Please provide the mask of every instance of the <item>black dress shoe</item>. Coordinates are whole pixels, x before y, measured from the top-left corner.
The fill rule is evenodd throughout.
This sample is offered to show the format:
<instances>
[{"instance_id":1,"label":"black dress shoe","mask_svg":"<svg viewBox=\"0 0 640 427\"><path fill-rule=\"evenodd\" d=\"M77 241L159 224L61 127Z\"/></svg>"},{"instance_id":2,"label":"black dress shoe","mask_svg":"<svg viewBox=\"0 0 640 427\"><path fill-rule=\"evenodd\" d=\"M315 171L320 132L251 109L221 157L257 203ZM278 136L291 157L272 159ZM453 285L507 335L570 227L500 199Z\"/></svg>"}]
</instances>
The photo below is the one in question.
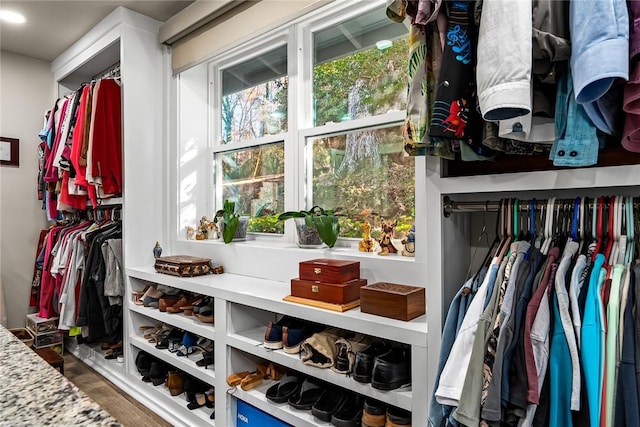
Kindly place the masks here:
<instances>
[{"instance_id":1,"label":"black dress shoe","mask_svg":"<svg viewBox=\"0 0 640 427\"><path fill-rule=\"evenodd\" d=\"M391 390L396 389L411 383L410 366L410 347L406 346L401 346L393 348L383 355L375 358L372 375L372 380L371 384L373 388L384 390Z\"/></svg>"},{"instance_id":2,"label":"black dress shoe","mask_svg":"<svg viewBox=\"0 0 640 427\"><path fill-rule=\"evenodd\" d=\"M339 388L334 389L330 389L325 392L319 400L314 403L311 409L312 415L321 420L326 422L330 422L333 414L343 403L347 398L347 394L346 390Z\"/></svg>"},{"instance_id":3,"label":"black dress shoe","mask_svg":"<svg viewBox=\"0 0 640 427\"><path fill-rule=\"evenodd\" d=\"M364 396L350 392L349 392L346 399L344 400L342 404L332 416L331 421L332 424L337 427L360 427L363 411Z\"/></svg>"},{"instance_id":4,"label":"black dress shoe","mask_svg":"<svg viewBox=\"0 0 640 427\"><path fill-rule=\"evenodd\" d=\"M375 358L389 351L390 347L386 341L375 341L364 349L356 354L353 373L353 378L357 381L363 383L367 383L371 382L371 377Z\"/></svg>"}]
</instances>

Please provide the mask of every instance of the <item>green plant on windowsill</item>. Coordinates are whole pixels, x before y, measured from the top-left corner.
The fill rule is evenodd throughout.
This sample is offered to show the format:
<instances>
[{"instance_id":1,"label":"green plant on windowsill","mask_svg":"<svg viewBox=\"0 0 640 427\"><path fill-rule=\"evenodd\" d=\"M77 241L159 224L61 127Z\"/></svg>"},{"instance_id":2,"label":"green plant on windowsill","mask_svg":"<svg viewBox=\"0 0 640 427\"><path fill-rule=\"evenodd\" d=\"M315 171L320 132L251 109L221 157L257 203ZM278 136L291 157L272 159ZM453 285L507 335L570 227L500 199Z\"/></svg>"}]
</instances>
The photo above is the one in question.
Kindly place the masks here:
<instances>
[{"instance_id":1,"label":"green plant on windowsill","mask_svg":"<svg viewBox=\"0 0 640 427\"><path fill-rule=\"evenodd\" d=\"M235 202L231 202L225 199L223 207L224 208L217 211L214 217L214 222L218 224L219 220L222 224L222 235L224 243L230 243L234 237L239 224L239 215L235 211Z\"/></svg>"},{"instance_id":2,"label":"green plant on windowsill","mask_svg":"<svg viewBox=\"0 0 640 427\"><path fill-rule=\"evenodd\" d=\"M278 219L282 221L292 218L299 218L304 219L304 225L310 229L316 229L321 241L325 243L330 249L334 246L340 234L340 224L333 210L326 210L318 206L314 206L308 211L293 211L285 212L279 215Z\"/></svg>"}]
</instances>

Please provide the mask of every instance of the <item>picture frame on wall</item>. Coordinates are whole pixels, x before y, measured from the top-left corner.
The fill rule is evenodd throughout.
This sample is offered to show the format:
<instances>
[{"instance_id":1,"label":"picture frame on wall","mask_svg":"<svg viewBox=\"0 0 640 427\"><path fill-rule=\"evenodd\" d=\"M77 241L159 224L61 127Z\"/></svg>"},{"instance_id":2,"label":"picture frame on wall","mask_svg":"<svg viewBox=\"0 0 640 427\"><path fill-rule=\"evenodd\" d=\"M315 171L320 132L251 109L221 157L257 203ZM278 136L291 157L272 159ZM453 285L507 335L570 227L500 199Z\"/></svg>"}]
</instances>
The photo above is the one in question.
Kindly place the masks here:
<instances>
[{"instance_id":1,"label":"picture frame on wall","mask_svg":"<svg viewBox=\"0 0 640 427\"><path fill-rule=\"evenodd\" d=\"M0 137L0 166L12 166L19 167L19 139L16 138Z\"/></svg>"}]
</instances>

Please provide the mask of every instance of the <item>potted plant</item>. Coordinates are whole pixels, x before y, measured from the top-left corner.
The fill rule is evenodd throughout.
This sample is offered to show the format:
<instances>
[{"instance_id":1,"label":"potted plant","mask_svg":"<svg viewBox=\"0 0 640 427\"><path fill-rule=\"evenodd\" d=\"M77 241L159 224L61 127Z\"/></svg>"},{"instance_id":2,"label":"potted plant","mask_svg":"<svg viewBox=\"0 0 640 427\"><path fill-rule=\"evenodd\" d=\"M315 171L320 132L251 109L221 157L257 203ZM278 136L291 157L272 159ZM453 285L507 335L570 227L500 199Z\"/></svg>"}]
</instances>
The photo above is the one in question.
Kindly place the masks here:
<instances>
[{"instance_id":1,"label":"potted plant","mask_svg":"<svg viewBox=\"0 0 640 427\"><path fill-rule=\"evenodd\" d=\"M296 227L298 238L298 245L301 247L316 247L320 246L320 242L318 242L318 238L330 248L334 246L338 238L340 231L340 227L338 219L335 215L333 210L326 210L318 206L314 206L308 211L293 211L285 212L279 215L278 219L283 221L292 218L296 221Z\"/></svg>"},{"instance_id":2,"label":"potted plant","mask_svg":"<svg viewBox=\"0 0 640 427\"><path fill-rule=\"evenodd\" d=\"M235 210L235 203L225 199L223 207L224 208L217 211L214 217L214 224L220 222L220 227L224 243L229 243L233 240L245 239L246 235L246 231L248 222L246 217L240 217Z\"/></svg>"}]
</instances>

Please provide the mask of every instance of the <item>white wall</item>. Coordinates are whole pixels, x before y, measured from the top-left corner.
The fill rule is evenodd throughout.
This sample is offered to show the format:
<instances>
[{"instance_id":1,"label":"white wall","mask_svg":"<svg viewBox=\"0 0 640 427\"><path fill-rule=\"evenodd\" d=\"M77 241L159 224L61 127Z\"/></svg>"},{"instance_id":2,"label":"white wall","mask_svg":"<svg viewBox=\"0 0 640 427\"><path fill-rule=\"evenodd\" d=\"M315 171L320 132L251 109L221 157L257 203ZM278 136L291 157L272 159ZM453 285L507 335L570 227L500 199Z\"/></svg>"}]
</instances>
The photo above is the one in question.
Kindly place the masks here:
<instances>
[{"instance_id":1,"label":"white wall","mask_svg":"<svg viewBox=\"0 0 640 427\"><path fill-rule=\"evenodd\" d=\"M0 288L4 288L8 328L24 326L29 300L36 247L40 230L47 226L45 214L41 209L41 202L37 200L36 183L38 164L37 146L39 142L38 133L43 124L43 112L53 104L54 96L54 85L49 63L19 55L0 51L0 136L15 138L19 138L19 167L0 166Z\"/></svg>"}]
</instances>

